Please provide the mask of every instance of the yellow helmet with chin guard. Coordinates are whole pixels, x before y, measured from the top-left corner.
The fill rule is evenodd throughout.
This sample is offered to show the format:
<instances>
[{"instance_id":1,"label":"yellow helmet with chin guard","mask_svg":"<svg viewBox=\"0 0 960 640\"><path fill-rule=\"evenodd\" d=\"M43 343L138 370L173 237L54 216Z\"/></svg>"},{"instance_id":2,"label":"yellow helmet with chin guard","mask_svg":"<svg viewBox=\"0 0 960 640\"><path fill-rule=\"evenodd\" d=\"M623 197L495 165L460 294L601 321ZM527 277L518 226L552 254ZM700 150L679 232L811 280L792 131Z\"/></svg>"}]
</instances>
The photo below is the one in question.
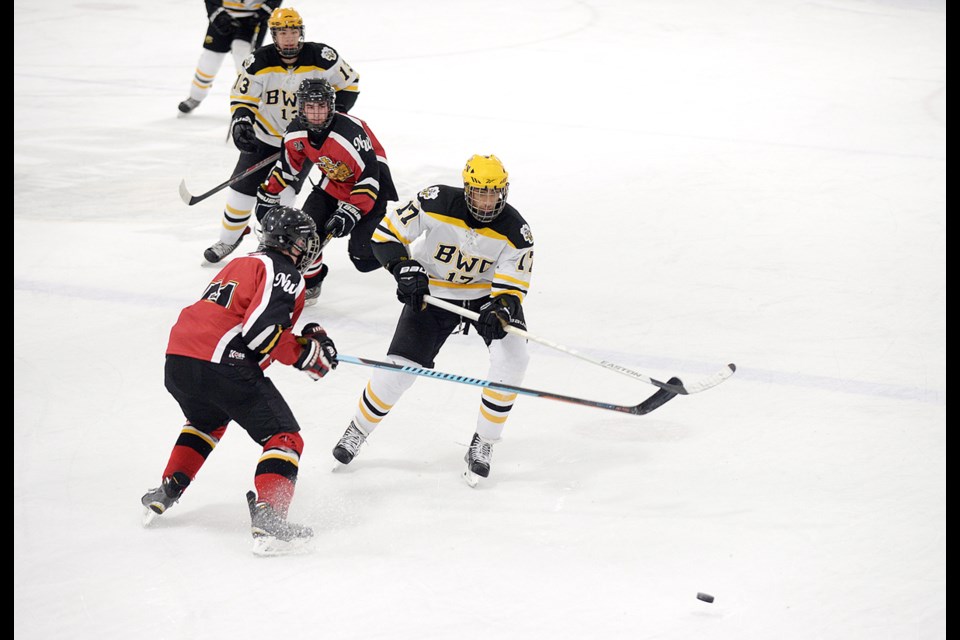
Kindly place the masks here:
<instances>
[{"instance_id":1,"label":"yellow helmet with chin guard","mask_svg":"<svg viewBox=\"0 0 960 640\"><path fill-rule=\"evenodd\" d=\"M282 57L289 58L293 58L297 56L303 47L304 37L304 32L303 21L299 13L295 10L291 8L276 8L268 19L268 23L275 46ZM299 37L295 46L292 45L281 47L277 37L277 32L282 29L297 29L299 32Z\"/></svg>"},{"instance_id":2,"label":"yellow helmet with chin guard","mask_svg":"<svg viewBox=\"0 0 960 640\"><path fill-rule=\"evenodd\" d=\"M500 214L505 206L509 186L508 174L500 160L494 155L473 155L467 162L462 173L466 203L469 211L478 221L485 223L491 222Z\"/></svg>"}]
</instances>

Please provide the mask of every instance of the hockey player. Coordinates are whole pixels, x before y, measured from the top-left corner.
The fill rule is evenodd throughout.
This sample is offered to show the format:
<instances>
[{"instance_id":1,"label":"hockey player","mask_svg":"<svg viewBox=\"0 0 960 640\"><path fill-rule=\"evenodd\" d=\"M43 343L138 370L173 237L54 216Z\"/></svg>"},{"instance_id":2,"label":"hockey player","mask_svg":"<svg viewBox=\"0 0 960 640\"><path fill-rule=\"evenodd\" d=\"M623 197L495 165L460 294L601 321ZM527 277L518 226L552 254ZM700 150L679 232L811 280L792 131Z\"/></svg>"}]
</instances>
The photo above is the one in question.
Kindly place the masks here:
<instances>
[{"instance_id":1,"label":"hockey player","mask_svg":"<svg viewBox=\"0 0 960 640\"><path fill-rule=\"evenodd\" d=\"M526 329L522 303L529 289L533 257L533 240L530 228L515 208L507 203L508 175L498 157L475 155L468 160L463 171L463 187L441 185L424 188L412 201L386 215L372 236L374 255L397 280L397 297L404 305L386 357L393 363L424 368L434 368L434 359L450 334L463 322L465 332L472 323L488 347L490 360L488 380L519 386L528 364L527 340L505 330L508 325ZM365 441L416 379L399 371L375 370L361 396L354 417L332 453L341 464L349 464ZM489 475L493 444L499 440L517 394L487 389L482 390L475 431L465 456L467 467L463 475L471 486ZM477 322L464 321L458 315L423 303L426 293L480 313Z\"/></svg>"},{"instance_id":2,"label":"hockey player","mask_svg":"<svg viewBox=\"0 0 960 640\"><path fill-rule=\"evenodd\" d=\"M297 93L299 115L291 124L283 138L283 150L280 158L257 193L256 213L258 220L272 207L281 201L280 194L291 186L298 187L312 166L316 165L323 177L313 188L303 205L303 211L313 218L321 232L337 238L349 235L348 252L356 269L362 272L372 271L382 266L371 251L370 238L374 229L385 213L388 201L398 199L383 148L365 121L356 117L335 111L335 89L324 79L309 79L302 82ZM306 304L315 303L328 270L321 258L305 273L307 284Z\"/></svg>"},{"instance_id":3,"label":"hockey player","mask_svg":"<svg viewBox=\"0 0 960 640\"><path fill-rule=\"evenodd\" d=\"M179 500L225 432L230 419L239 424L262 449L254 477L255 492L248 492L247 499L251 515L255 554L271 554L311 538L311 528L288 522L286 516L294 494L303 442L298 422L280 393L263 371L275 360L300 369L316 381L338 365L335 345L318 323L307 324L298 338L292 330L302 311L304 295L302 272L322 250L314 222L297 208L276 207L262 221L260 250L230 262L214 277L199 300L182 310L170 333L165 364L165 387L178 403L187 418L163 471L161 485L142 495L145 526Z\"/></svg>"},{"instance_id":4,"label":"hockey player","mask_svg":"<svg viewBox=\"0 0 960 640\"><path fill-rule=\"evenodd\" d=\"M245 60L231 94L231 135L240 155L233 174L238 173L278 152L285 131L297 113L296 91L304 79L325 78L337 93L337 109L347 113L358 98L357 74L332 47L324 44L304 42L303 20L293 8L279 8L268 19L274 45L260 48ZM249 230L247 226L256 198L257 187L265 180L270 168L266 166L230 186L223 214L219 240L203 252L208 263L216 263L236 249ZM298 188L285 191L282 204L294 204Z\"/></svg>"},{"instance_id":5,"label":"hockey player","mask_svg":"<svg viewBox=\"0 0 960 640\"><path fill-rule=\"evenodd\" d=\"M259 47L267 28L267 21L273 11L281 4L281 0L234 0L225 4L222 0L204 0L208 19L201 54L195 70L188 97L178 104L179 111L186 115L191 112L206 98L228 52L232 54L237 72L241 71L241 63L253 50Z\"/></svg>"}]
</instances>

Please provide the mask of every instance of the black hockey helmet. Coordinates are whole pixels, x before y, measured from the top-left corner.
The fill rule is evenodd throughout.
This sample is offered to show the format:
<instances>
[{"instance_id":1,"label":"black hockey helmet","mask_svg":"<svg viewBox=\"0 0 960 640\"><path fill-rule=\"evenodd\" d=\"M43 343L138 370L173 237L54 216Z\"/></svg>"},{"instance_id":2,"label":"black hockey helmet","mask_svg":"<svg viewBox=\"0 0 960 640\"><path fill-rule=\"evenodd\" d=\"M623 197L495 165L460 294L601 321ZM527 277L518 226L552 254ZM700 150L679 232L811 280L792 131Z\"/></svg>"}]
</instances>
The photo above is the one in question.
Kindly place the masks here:
<instances>
[{"instance_id":1,"label":"black hockey helmet","mask_svg":"<svg viewBox=\"0 0 960 640\"><path fill-rule=\"evenodd\" d=\"M260 223L260 249L272 248L280 251L291 258L301 273L305 272L320 254L322 247L315 223L311 217L294 207L278 206L268 211Z\"/></svg>"},{"instance_id":2,"label":"black hockey helmet","mask_svg":"<svg viewBox=\"0 0 960 640\"><path fill-rule=\"evenodd\" d=\"M299 117L305 125L309 131L321 132L327 129L333 121L335 112L336 92L328 80L320 78L302 80L296 92L297 105ZM307 117L306 106L310 103L319 103L327 106L327 117L321 121L313 121Z\"/></svg>"}]
</instances>

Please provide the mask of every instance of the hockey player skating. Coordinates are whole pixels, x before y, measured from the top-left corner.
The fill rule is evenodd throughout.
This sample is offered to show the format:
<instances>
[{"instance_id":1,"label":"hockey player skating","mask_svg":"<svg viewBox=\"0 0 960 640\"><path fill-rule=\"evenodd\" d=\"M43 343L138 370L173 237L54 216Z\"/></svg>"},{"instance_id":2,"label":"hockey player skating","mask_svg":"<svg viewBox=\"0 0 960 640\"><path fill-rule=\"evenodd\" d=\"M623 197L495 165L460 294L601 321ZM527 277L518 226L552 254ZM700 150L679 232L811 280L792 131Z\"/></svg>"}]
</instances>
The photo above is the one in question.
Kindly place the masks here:
<instances>
[{"instance_id":1,"label":"hockey player skating","mask_svg":"<svg viewBox=\"0 0 960 640\"><path fill-rule=\"evenodd\" d=\"M440 185L424 188L412 201L386 215L373 234L374 256L397 279L397 298L404 303L386 358L396 364L433 369L434 360L449 335L462 323L461 316L424 303L424 295L430 294L480 313L477 321L470 321L489 349L488 380L519 386L528 365L527 340L505 330L507 325L526 329L522 304L529 288L533 258L533 240L530 228L515 208L507 203L508 175L498 157L474 155L465 164L462 187ZM341 464L350 464L365 441L417 378L400 372L378 369L373 373L360 398L354 417L332 453ZM471 486L489 475L493 445L499 440L517 394L486 389L482 391L475 431L465 456L467 467L463 475Z\"/></svg>"},{"instance_id":2,"label":"hockey player skating","mask_svg":"<svg viewBox=\"0 0 960 640\"><path fill-rule=\"evenodd\" d=\"M292 330L302 312L305 292L301 271L315 259L322 247L314 222L297 208L276 207L262 221L260 250L230 262L210 282L199 301L183 309L170 333L165 364L165 387L180 405L186 420L163 471L161 485L142 496L145 526L179 500L222 437L232 419L263 449L254 476L255 491L247 492L255 553L267 554L285 552L312 537L312 529L286 521L294 493L303 441L297 419L264 370L275 360L300 369L316 381L338 365L334 343L317 323L307 324L298 338Z\"/></svg>"},{"instance_id":3,"label":"hockey player skating","mask_svg":"<svg viewBox=\"0 0 960 640\"><path fill-rule=\"evenodd\" d=\"M348 252L356 270L367 272L380 268L381 264L373 254L370 239L374 229L386 212L387 202L398 198L391 176L384 149L366 122L353 116L335 111L335 90L325 79L309 79L302 82L297 93L299 115L290 125L283 138L281 156L257 194L256 214L258 221L272 207L281 202L281 194L291 187L298 187L315 164L322 176L303 203L303 211L313 218L321 232L337 238L349 235ZM308 305L316 302L328 270L321 258L305 272Z\"/></svg>"},{"instance_id":4,"label":"hockey player skating","mask_svg":"<svg viewBox=\"0 0 960 640\"><path fill-rule=\"evenodd\" d=\"M235 0L224 5L223 0L204 0L207 16L207 24L201 54L195 70L188 97L177 105L182 114L189 114L206 98L227 54L232 53L237 73L241 70L241 63L262 42L270 15L281 4L281 0Z\"/></svg>"},{"instance_id":5,"label":"hockey player skating","mask_svg":"<svg viewBox=\"0 0 960 640\"><path fill-rule=\"evenodd\" d=\"M268 22L274 44L260 48L245 60L231 92L231 135L240 155L233 174L237 174L280 151L282 137L297 113L297 90L303 79L325 78L336 91L337 110L348 112L358 98L357 73L327 44L304 42L304 28L301 16L293 8L279 8L273 12ZM235 250L249 230L247 225L255 202L257 189L270 171L270 164L228 187L226 204L222 216L219 240L204 251L204 259L210 263L217 263ZM291 188L283 193L282 204L293 205L298 189Z\"/></svg>"}]
</instances>

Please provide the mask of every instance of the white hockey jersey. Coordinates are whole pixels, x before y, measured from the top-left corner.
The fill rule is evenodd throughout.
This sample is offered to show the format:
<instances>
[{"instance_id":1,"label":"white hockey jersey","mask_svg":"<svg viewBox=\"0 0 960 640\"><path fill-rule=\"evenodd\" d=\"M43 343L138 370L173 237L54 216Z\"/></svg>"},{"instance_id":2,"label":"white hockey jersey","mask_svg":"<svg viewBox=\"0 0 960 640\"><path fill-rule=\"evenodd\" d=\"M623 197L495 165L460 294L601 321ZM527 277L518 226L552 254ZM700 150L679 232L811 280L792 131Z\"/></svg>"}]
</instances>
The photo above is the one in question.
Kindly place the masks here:
<instances>
[{"instance_id":1,"label":"white hockey jersey","mask_svg":"<svg viewBox=\"0 0 960 640\"><path fill-rule=\"evenodd\" d=\"M528 224L510 204L490 223L480 223L468 212L462 187L435 185L421 190L415 198L385 216L371 237L374 243L397 242L407 246L410 257L421 263L429 276L431 296L454 300L472 300L488 295L495 297L506 294L517 295L522 303L529 289L534 256L532 233Z\"/></svg>"}]
</instances>

